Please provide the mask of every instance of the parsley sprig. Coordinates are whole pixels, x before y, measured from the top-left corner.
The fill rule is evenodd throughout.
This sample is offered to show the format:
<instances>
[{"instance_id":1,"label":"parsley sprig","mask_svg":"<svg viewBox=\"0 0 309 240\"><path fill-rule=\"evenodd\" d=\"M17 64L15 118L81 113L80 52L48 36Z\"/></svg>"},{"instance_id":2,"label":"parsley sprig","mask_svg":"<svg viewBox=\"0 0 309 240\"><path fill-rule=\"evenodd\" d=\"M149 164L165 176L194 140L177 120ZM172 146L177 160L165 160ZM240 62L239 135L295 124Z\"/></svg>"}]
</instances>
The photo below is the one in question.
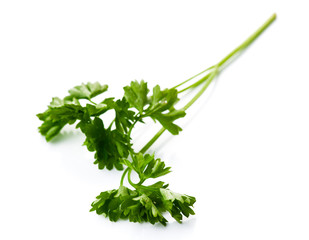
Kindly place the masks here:
<instances>
[{"instance_id":1,"label":"parsley sprig","mask_svg":"<svg viewBox=\"0 0 309 240\"><path fill-rule=\"evenodd\" d=\"M162 89L158 84L151 91L145 81L132 81L129 85L124 87L124 96L120 99L106 98L98 103L94 102L93 98L103 94L108 90L108 86L97 82L84 84L76 86L68 91L69 95L62 99L57 97L53 98L46 111L37 115L39 119L43 122L39 128L40 133L49 141L57 135L65 125L77 123L76 127L86 136L84 144L90 152L94 152L94 163L98 165L99 169L113 169L124 170L118 189L101 192L93 203L90 211L94 211L107 217L112 221L116 221L120 219L127 219L132 222L148 222L152 224L159 223L166 225L167 221L163 214L167 212L179 223L183 220L183 216L188 217L195 214L192 208L196 200L193 196L176 193L170 190L167 184L161 181L157 181L149 186L144 183L149 179L156 179L170 173L171 168L166 166L164 162L153 154L145 153L166 130L175 136L183 129L174 122L186 115L186 110L203 94L210 84L230 62L253 42L276 18L275 13L251 36L229 54L216 64L170 89ZM131 134L137 123L144 123L144 118L150 118L163 126L148 143L139 151L134 150ZM200 87L196 95L182 108L177 108L176 104L180 100L179 95L192 89ZM114 119L107 124L101 119L107 111L114 111ZM139 178L138 183L133 183L131 179L132 171L136 172ZM180 89L183 85L201 76L202 77L186 87ZM126 176L131 188L124 186L124 180ZM83 105L81 100L86 101Z\"/></svg>"}]
</instances>

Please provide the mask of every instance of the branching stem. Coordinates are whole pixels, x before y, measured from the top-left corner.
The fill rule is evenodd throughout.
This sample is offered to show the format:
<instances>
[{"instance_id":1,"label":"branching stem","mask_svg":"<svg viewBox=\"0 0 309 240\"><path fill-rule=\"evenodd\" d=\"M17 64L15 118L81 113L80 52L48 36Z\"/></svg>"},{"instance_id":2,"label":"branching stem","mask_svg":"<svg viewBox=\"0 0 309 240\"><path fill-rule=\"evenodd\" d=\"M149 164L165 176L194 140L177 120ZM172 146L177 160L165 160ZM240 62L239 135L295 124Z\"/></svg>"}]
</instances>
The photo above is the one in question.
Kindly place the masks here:
<instances>
[{"instance_id":1,"label":"branching stem","mask_svg":"<svg viewBox=\"0 0 309 240\"><path fill-rule=\"evenodd\" d=\"M240 54L260 36L271 24L276 18L276 14L273 14L267 21L250 36L240 45L237 47L220 61L215 65L203 71L181 83L175 86L174 89L184 84L211 69L211 72L190 86L178 92L183 92L200 85L204 82L205 83L200 91L185 105L184 109L186 110L203 94L215 77L219 75L219 74L234 58ZM161 128L154 136L140 151L141 153L145 153L152 145L164 132L166 128Z\"/></svg>"}]
</instances>

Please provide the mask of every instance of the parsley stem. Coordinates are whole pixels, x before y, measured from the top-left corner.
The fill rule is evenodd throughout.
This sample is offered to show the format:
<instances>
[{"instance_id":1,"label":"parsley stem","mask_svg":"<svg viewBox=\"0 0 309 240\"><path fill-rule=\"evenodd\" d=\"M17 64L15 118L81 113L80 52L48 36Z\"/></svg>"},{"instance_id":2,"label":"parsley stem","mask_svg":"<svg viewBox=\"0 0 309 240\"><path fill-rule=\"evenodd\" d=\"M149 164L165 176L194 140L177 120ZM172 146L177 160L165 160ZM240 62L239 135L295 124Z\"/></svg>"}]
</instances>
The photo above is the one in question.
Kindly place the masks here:
<instances>
[{"instance_id":1,"label":"parsley stem","mask_svg":"<svg viewBox=\"0 0 309 240\"><path fill-rule=\"evenodd\" d=\"M95 105L97 105L97 103L96 103L90 99L88 99L88 101Z\"/></svg>"},{"instance_id":2,"label":"parsley stem","mask_svg":"<svg viewBox=\"0 0 309 240\"><path fill-rule=\"evenodd\" d=\"M276 18L276 14L274 13L264 24L249 37L240 45L231 52L225 57L216 65L212 66L193 76L172 88L176 88L186 83L200 75L210 70L219 65L221 67L237 54L239 54L245 49L256 39L267 29ZM181 92L186 91L186 90L197 86L196 83L201 83L203 78L197 82L186 88L180 91Z\"/></svg>"},{"instance_id":3,"label":"parsley stem","mask_svg":"<svg viewBox=\"0 0 309 240\"><path fill-rule=\"evenodd\" d=\"M121 178L120 185L121 186L123 186L123 183L125 176L129 170L131 168L127 167L124 171Z\"/></svg>"},{"instance_id":4,"label":"parsley stem","mask_svg":"<svg viewBox=\"0 0 309 240\"><path fill-rule=\"evenodd\" d=\"M216 75L218 70L218 68L217 67L207 79L207 81L201 90L185 105L183 109L186 110L202 95ZM161 128L153 137L153 138L139 151L144 154L152 145L164 132L166 130L165 128ZM203 81L205 81L204 78Z\"/></svg>"},{"instance_id":5,"label":"parsley stem","mask_svg":"<svg viewBox=\"0 0 309 240\"><path fill-rule=\"evenodd\" d=\"M218 66L206 80L208 80L207 81L201 90L185 105L183 109L186 110L202 95L207 88L211 82L215 77L218 71ZM161 128L153 137L153 138L139 151L144 154L152 145L164 132L166 130L165 128ZM206 81L203 79L202 77L203 81Z\"/></svg>"},{"instance_id":6,"label":"parsley stem","mask_svg":"<svg viewBox=\"0 0 309 240\"><path fill-rule=\"evenodd\" d=\"M196 82L187 87L183 89L178 91L178 93L181 93L187 91L189 89L194 88L198 86L204 82L204 81L208 79L211 74L212 73L208 73L208 74Z\"/></svg>"},{"instance_id":7,"label":"parsley stem","mask_svg":"<svg viewBox=\"0 0 309 240\"><path fill-rule=\"evenodd\" d=\"M206 79L206 83L204 85L196 95L182 108L185 110L186 110L201 96L205 91L208 87L212 81L217 75L219 71L218 66L216 66L216 67L212 72L210 76Z\"/></svg>"},{"instance_id":8,"label":"parsley stem","mask_svg":"<svg viewBox=\"0 0 309 240\"><path fill-rule=\"evenodd\" d=\"M108 128L109 129L111 129L113 124L115 121L115 119L113 119L110 124Z\"/></svg>"},{"instance_id":9,"label":"parsley stem","mask_svg":"<svg viewBox=\"0 0 309 240\"><path fill-rule=\"evenodd\" d=\"M135 188L136 188L137 185L132 182L131 179L131 173L132 169L131 168L127 168L128 170L128 181L131 186Z\"/></svg>"},{"instance_id":10,"label":"parsley stem","mask_svg":"<svg viewBox=\"0 0 309 240\"><path fill-rule=\"evenodd\" d=\"M131 134L132 130L137 122L141 119L141 116L139 116L132 124L128 132L128 136L129 140L131 138ZM130 174L132 169L129 167L127 167L124 171L122 176L121 179L120 186L123 186L123 182L126 174L129 170L129 174ZM130 149L129 153L133 161L133 150L130 145ZM128 174L128 179L130 184L133 186L131 183L132 183L130 179L130 177Z\"/></svg>"},{"instance_id":11,"label":"parsley stem","mask_svg":"<svg viewBox=\"0 0 309 240\"><path fill-rule=\"evenodd\" d=\"M195 83L184 89L178 92L182 92L195 87L199 85L205 81L205 83L199 92L185 105L183 109L186 110L203 94L208 87L212 81L230 62L235 56L240 54L244 50L266 30L276 18L276 14L273 14L266 22L251 35L240 45L237 47L220 61L215 65L201 72L179 84L172 88L176 88L182 85L196 77L209 70L213 69L211 72L199 80ZM163 134L166 129L162 127L153 137L140 151L141 153L145 153L159 137Z\"/></svg>"},{"instance_id":12,"label":"parsley stem","mask_svg":"<svg viewBox=\"0 0 309 240\"><path fill-rule=\"evenodd\" d=\"M139 120L143 117L142 116L138 116L140 117L137 117L130 127L128 133L128 138L130 139L131 138L131 134L132 130L138 121L141 121Z\"/></svg>"},{"instance_id":13,"label":"parsley stem","mask_svg":"<svg viewBox=\"0 0 309 240\"><path fill-rule=\"evenodd\" d=\"M213 67L210 67L195 75L186 80L179 84L171 88L176 88L186 83L200 75L213 68L215 66L211 66Z\"/></svg>"},{"instance_id":14,"label":"parsley stem","mask_svg":"<svg viewBox=\"0 0 309 240\"><path fill-rule=\"evenodd\" d=\"M220 67L224 66L224 64L228 63L229 60L233 58L237 53L237 55L239 54L244 50L255 40L267 29L276 18L276 14L274 13L266 22L251 35L240 45L236 48L220 61L217 65Z\"/></svg>"},{"instance_id":15,"label":"parsley stem","mask_svg":"<svg viewBox=\"0 0 309 240\"><path fill-rule=\"evenodd\" d=\"M143 189L148 190L156 191L157 189L158 188L154 188L150 186L145 186L141 185L144 181L144 180L139 182L138 184L133 183L131 180L131 175L132 169L130 168L126 168L129 169L128 172L128 181L130 185L136 189L139 188Z\"/></svg>"},{"instance_id":16,"label":"parsley stem","mask_svg":"<svg viewBox=\"0 0 309 240\"><path fill-rule=\"evenodd\" d=\"M165 128L161 128L154 136L140 151L140 152L144 154L151 146L164 132L166 130Z\"/></svg>"}]
</instances>

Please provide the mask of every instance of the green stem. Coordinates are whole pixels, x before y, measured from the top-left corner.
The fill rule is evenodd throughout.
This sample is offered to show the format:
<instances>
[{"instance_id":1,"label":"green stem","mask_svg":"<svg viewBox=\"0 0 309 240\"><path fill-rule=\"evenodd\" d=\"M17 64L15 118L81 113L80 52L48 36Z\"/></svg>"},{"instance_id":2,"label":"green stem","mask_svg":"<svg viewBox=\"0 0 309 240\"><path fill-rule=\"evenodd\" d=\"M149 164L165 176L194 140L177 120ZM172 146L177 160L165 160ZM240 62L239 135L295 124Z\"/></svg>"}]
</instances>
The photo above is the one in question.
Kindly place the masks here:
<instances>
[{"instance_id":1,"label":"green stem","mask_svg":"<svg viewBox=\"0 0 309 240\"><path fill-rule=\"evenodd\" d=\"M132 187L136 188L137 185L132 182L131 179L131 175L132 169L131 168L127 168L129 169L128 172L128 178L127 178L129 183Z\"/></svg>"},{"instance_id":2,"label":"green stem","mask_svg":"<svg viewBox=\"0 0 309 240\"><path fill-rule=\"evenodd\" d=\"M111 129L113 124L115 121L115 119L113 119L110 124L108 128L109 129Z\"/></svg>"},{"instance_id":3,"label":"green stem","mask_svg":"<svg viewBox=\"0 0 309 240\"><path fill-rule=\"evenodd\" d=\"M98 104L94 102L90 99L88 99L88 101L95 105L96 105Z\"/></svg>"},{"instance_id":4,"label":"green stem","mask_svg":"<svg viewBox=\"0 0 309 240\"><path fill-rule=\"evenodd\" d=\"M125 169L122 175L120 183L120 186L123 186L123 182L126 174L129 170L129 167Z\"/></svg>"},{"instance_id":5,"label":"green stem","mask_svg":"<svg viewBox=\"0 0 309 240\"><path fill-rule=\"evenodd\" d=\"M213 68L215 66L211 66L213 67L210 67L195 75L186 80L179 84L171 88L176 88L186 83L200 75Z\"/></svg>"},{"instance_id":6,"label":"green stem","mask_svg":"<svg viewBox=\"0 0 309 240\"><path fill-rule=\"evenodd\" d=\"M197 99L198 101L198 99L205 91L208 87L212 81L217 75L219 71L218 67L217 66L208 78L207 78L205 83L198 93L182 108L185 110L187 110Z\"/></svg>"},{"instance_id":7,"label":"green stem","mask_svg":"<svg viewBox=\"0 0 309 240\"><path fill-rule=\"evenodd\" d=\"M166 129L165 128L161 128L149 142L139 151L144 154L151 146L163 133Z\"/></svg>"},{"instance_id":8,"label":"green stem","mask_svg":"<svg viewBox=\"0 0 309 240\"><path fill-rule=\"evenodd\" d=\"M145 181L147 179L140 179L140 181L136 184L138 185L142 185Z\"/></svg>"},{"instance_id":9,"label":"green stem","mask_svg":"<svg viewBox=\"0 0 309 240\"><path fill-rule=\"evenodd\" d=\"M188 90L196 87L203 83L211 74L211 72L209 73L205 76L196 82L185 88L181 90L178 90L178 93L180 93L184 92Z\"/></svg>"},{"instance_id":10,"label":"green stem","mask_svg":"<svg viewBox=\"0 0 309 240\"><path fill-rule=\"evenodd\" d=\"M130 127L129 131L128 132L128 138L130 139L131 138L131 134L132 130L137 122L143 117L141 116L139 116L139 117L135 119L135 120Z\"/></svg>"},{"instance_id":11,"label":"green stem","mask_svg":"<svg viewBox=\"0 0 309 240\"><path fill-rule=\"evenodd\" d=\"M128 181L131 186L135 188L135 189L140 188L147 190L151 190L156 191L157 189L158 188L154 188L149 186L145 186L141 185L144 181L141 181L137 184L133 183L131 180L131 175L132 169L127 168L129 169L128 172Z\"/></svg>"},{"instance_id":12,"label":"green stem","mask_svg":"<svg viewBox=\"0 0 309 240\"><path fill-rule=\"evenodd\" d=\"M250 36L240 45L237 47L225 57L215 65L190 78L187 80L173 87L176 88L207 71L208 70L213 69L210 73L198 81L187 88L180 91L182 92L199 85L205 81L205 83L200 91L185 105L183 109L186 110L203 94L213 80L228 64L231 59L237 55L238 55L260 36L271 24L276 18L276 14L273 14L267 21ZM155 135L140 151L141 153L145 153L152 145L164 132L166 128L161 128Z\"/></svg>"},{"instance_id":13,"label":"green stem","mask_svg":"<svg viewBox=\"0 0 309 240\"><path fill-rule=\"evenodd\" d=\"M240 45L236 48L220 61L217 65L220 67L222 66L230 60L235 54L239 54L245 49L265 31L271 24L276 18L276 14L273 14L267 21L250 36Z\"/></svg>"},{"instance_id":14,"label":"green stem","mask_svg":"<svg viewBox=\"0 0 309 240\"><path fill-rule=\"evenodd\" d=\"M128 136L129 140L131 138L131 134L132 130L137 122L141 119L141 116L139 116L132 124L130 127L130 128L128 132ZM130 175L132 170L130 167L127 167L124 171L122 176L121 179L120 186L124 186L123 185L124 178L127 172L128 172L128 170ZM130 149L129 153L133 161L133 150L130 145ZM130 181L131 181L130 179L129 181L130 177L128 174L128 177L129 183L133 186Z\"/></svg>"},{"instance_id":15,"label":"green stem","mask_svg":"<svg viewBox=\"0 0 309 240\"><path fill-rule=\"evenodd\" d=\"M218 70L217 67L207 79L208 79L201 90L182 108L185 110L186 110L201 96L208 87L211 82L215 77ZM165 128L161 128L151 139L140 151L140 152L144 154L152 145L164 132L166 130ZM204 78L203 81L205 81Z\"/></svg>"}]
</instances>

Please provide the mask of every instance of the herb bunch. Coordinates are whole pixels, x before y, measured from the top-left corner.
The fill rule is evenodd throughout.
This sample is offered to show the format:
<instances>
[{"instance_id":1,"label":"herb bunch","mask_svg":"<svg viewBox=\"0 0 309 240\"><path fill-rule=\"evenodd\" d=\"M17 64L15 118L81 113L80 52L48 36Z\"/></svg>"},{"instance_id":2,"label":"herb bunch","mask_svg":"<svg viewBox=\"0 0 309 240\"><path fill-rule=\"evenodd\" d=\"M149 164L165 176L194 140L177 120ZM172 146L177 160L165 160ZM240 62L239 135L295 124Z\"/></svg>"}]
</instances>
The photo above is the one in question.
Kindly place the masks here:
<instances>
[{"instance_id":1,"label":"herb bunch","mask_svg":"<svg viewBox=\"0 0 309 240\"><path fill-rule=\"evenodd\" d=\"M93 203L90 211L94 211L107 217L112 221L116 221L120 219L127 219L132 222L148 222L152 224L159 223L166 226L167 220L163 215L166 211L179 223L183 220L183 216L188 217L195 214L192 208L196 199L190 195L176 193L170 190L165 182L157 180L154 184L148 185L144 183L149 179L156 179L169 173L171 168L166 166L164 162L153 154L146 153L151 146L166 130L177 136L182 129L174 122L186 115L186 111L205 91L210 84L234 57L238 55L254 41L276 18L275 13L252 35L223 59L216 64L187 80L169 89L163 89L158 85L151 90L144 81L132 81L129 85L124 87L124 96L120 99L106 98L98 103L93 102L93 98L107 91L108 87L97 82L93 83L82 84L69 90L68 96L62 98L54 97L45 112L37 114L38 118L43 122L39 128L39 132L49 141L57 135L65 125L77 123L75 127L85 134L84 144L90 152L94 152L94 162L99 169L118 170L124 170L120 182L119 188L107 191L101 192ZM144 118L150 118L162 125L161 130L139 151L134 150L131 134L137 123L144 123ZM197 87L201 87L198 93L183 107L178 110L176 105L181 94ZM115 118L107 124L101 118L107 111L113 111ZM132 183L131 176L132 170L138 175L139 179L137 183ZM199 77L204 76L188 86L180 89L183 85ZM126 176L131 188L124 186L124 180ZM87 104L81 104L81 99L87 100Z\"/></svg>"}]
</instances>

